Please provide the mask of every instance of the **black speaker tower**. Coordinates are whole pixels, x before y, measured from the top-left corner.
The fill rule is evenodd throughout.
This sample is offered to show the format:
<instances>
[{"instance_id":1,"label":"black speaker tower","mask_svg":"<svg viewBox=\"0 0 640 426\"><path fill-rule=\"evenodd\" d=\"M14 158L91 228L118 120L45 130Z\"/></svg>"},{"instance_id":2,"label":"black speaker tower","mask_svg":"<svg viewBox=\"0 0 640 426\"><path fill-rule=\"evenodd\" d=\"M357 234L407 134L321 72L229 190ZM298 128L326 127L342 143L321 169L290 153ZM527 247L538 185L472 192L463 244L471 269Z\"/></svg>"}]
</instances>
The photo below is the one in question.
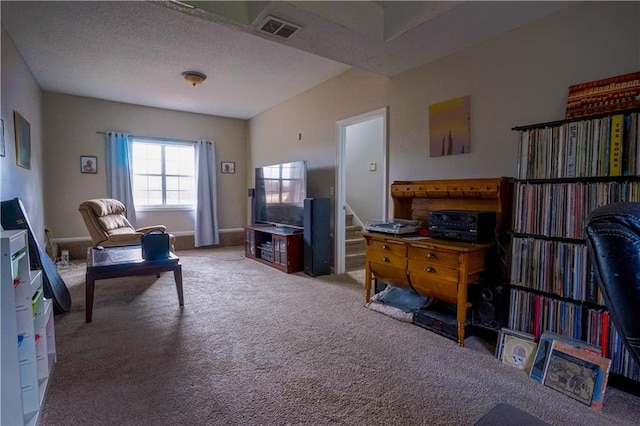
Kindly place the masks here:
<instances>
[{"instance_id":1,"label":"black speaker tower","mask_svg":"<svg viewBox=\"0 0 640 426\"><path fill-rule=\"evenodd\" d=\"M304 226L303 238L304 256L304 272L308 275L316 277L317 276L330 274L331 243L330 234L330 220L331 204L329 198L308 198L304 200L304 218L303 222Z\"/></svg>"},{"instance_id":2,"label":"black speaker tower","mask_svg":"<svg viewBox=\"0 0 640 426\"><path fill-rule=\"evenodd\" d=\"M251 199L250 202L250 218L251 222L250 223L251 225L255 225L255 189L253 188L249 188L247 192L248 197Z\"/></svg>"},{"instance_id":3,"label":"black speaker tower","mask_svg":"<svg viewBox=\"0 0 640 426\"><path fill-rule=\"evenodd\" d=\"M487 280L468 286L469 295L469 299L473 305L471 309L472 311L472 325L478 327L494 331L498 331L506 325L509 306L509 295L507 287Z\"/></svg>"}]
</instances>

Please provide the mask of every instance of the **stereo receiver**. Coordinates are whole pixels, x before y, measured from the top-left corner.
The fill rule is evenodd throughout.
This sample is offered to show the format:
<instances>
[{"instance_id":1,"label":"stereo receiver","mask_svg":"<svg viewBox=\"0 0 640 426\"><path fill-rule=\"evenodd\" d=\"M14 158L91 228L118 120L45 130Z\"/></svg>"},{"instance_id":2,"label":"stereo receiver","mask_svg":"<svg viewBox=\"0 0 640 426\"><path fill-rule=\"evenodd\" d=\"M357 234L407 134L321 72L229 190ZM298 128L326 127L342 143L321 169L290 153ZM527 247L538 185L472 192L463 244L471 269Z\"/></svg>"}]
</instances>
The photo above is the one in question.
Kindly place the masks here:
<instances>
[{"instance_id":1,"label":"stereo receiver","mask_svg":"<svg viewBox=\"0 0 640 426\"><path fill-rule=\"evenodd\" d=\"M486 242L493 238L496 224L496 213L492 211L475 211L453 210L438 210L428 212L428 220L430 236L439 238L455 240L467 242L480 243Z\"/></svg>"}]
</instances>

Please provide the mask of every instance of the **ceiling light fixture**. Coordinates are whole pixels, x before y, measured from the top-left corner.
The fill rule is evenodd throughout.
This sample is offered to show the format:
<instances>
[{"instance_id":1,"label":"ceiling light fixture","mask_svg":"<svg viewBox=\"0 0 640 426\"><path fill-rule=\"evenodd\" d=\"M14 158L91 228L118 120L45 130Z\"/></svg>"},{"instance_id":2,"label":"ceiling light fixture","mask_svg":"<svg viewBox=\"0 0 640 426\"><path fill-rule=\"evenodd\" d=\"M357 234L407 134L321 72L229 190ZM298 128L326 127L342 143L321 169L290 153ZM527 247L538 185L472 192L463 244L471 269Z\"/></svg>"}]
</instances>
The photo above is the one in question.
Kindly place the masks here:
<instances>
[{"instance_id":1,"label":"ceiling light fixture","mask_svg":"<svg viewBox=\"0 0 640 426\"><path fill-rule=\"evenodd\" d=\"M182 75L185 80L194 86L201 84L207 77L205 74L199 72L193 71L186 71L182 73Z\"/></svg>"}]
</instances>

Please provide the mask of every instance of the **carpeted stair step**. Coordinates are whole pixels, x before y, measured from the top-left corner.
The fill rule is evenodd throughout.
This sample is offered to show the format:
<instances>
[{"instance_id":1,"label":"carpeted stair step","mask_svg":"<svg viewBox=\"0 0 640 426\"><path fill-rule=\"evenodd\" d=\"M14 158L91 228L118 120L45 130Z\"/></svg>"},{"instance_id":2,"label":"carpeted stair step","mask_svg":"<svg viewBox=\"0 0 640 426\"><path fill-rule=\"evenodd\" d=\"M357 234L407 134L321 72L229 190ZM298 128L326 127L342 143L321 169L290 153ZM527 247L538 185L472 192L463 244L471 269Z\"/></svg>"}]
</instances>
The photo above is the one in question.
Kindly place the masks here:
<instances>
[{"instance_id":1,"label":"carpeted stair step","mask_svg":"<svg viewBox=\"0 0 640 426\"><path fill-rule=\"evenodd\" d=\"M353 219L354 215L352 214L346 214L345 217L345 226L352 226L353 224Z\"/></svg>"},{"instance_id":2,"label":"carpeted stair step","mask_svg":"<svg viewBox=\"0 0 640 426\"><path fill-rule=\"evenodd\" d=\"M349 254L345 256L345 270L350 271L365 268L365 253L360 253L358 254Z\"/></svg>"},{"instance_id":3,"label":"carpeted stair step","mask_svg":"<svg viewBox=\"0 0 640 426\"><path fill-rule=\"evenodd\" d=\"M349 239L345 241L345 254L360 254L365 252L365 242L364 238L360 237L359 238Z\"/></svg>"},{"instance_id":4,"label":"carpeted stair step","mask_svg":"<svg viewBox=\"0 0 640 426\"><path fill-rule=\"evenodd\" d=\"M354 225L350 225L345 227L345 240L349 240L353 239L360 238L362 234L362 227L360 226Z\"/></svg>"}]
</instances>

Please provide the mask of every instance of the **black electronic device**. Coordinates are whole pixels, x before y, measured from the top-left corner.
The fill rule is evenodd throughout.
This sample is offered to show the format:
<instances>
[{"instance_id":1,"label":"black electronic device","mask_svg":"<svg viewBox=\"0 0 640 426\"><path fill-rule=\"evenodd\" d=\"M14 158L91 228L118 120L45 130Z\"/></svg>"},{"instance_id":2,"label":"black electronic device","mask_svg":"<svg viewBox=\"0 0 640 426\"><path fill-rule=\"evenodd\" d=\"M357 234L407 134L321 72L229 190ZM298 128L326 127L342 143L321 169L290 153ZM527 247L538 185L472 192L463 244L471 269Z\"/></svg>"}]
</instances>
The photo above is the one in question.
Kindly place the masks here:
<instances>
[{"instance_id":1,"label":"black electronic device","mask_svg":"<svg viewBox=\"0 0 640 426\"><path fill-rule=\"evenodd\" d=\"M507 322L508 305L509 301L507 287L500 285L496 285L488 281L486 282L482 281L468 287L468 300L472 303L471 314L472 325L494 331L499 331Z\"/></svg>"},{"instance_id":2,"label":"black electronic device","mask_svg":"<svg viewBox=\"0 0 640 426\"><path fill-rule=\"evenodd\" d=\"M491 240L494 236L494 232L496 224L496 213L492 211L439 210L428 212L428 225L430 236L437 238L449 239L453 240L476 243L482 243Z\"/></svg>"},{"instance_id":3,"label":"black electronic device","mask_svg":"<svg viewBox=\"0 0 640 426\"><path fill-rule=\"evenodd\" d=\"M396 219L389 221L367 221L365 225L365 230L373 232L379 232L398 235L403 234L409 234L416 233L419 231L421 224L419 221Z\"/></svg>"},{"instance_id":4,"label":"black electronic device","mask_svg":"<svg viewBox=\"0 0 640 426\"><path fill-rule=\"evenodd\" d=\"M280 227L288 227L298 229L303 229L304 213L304 200L307 196L307 176L306 161L294 161L296 162L284 163L255 168L255 185L254 194L252 198L255 223L271 224Z\"/></svg>"},{"instance_id":5,"label":"black electronic device","mask_svg":"<svg viewBox=\"0 0 640 426\"><path fill-rule=\"evenodd\" d=\"M412 322L416 325L455 341L458 342L458 331L457 320L455 310L442 303L438 303L425 309L421 309L413 313ZM471 333L469 326L471 322L467 319L465 323L465 338L469 337Z\"/></svg>"},{"instance_id":6,"label":"black electronic device","mask_svg":"<svg viewBox=\"0 0 640 426\"><path fill-rule=\"evenodd\" d=\"M263 245L262 247L261 245L260 256L261 258L269 262L273 262L273 251L271 247L271 245Z\"/></svg>"},{"instance_id":7,"label":"black electronic device","mask_svg":"<svg viewBox=\"0 0 640 426\"><path fill-rule=\"evenodd\" d=\"M304 200L304 225L303 238L304 272L308 275L313 276L330 275L331 257L330 222L331 206L331 200L328 198L308 198Z\"/></svg>"},{"instance_id":8,"label":"black electronic device","mask_svg":"<svg viewBox=\"0 0 640 426\"><path fill-rule=\"evenodd\" d=\"M250 199L250 221L251 225L255 225L255 188L249 188L247 192L247 194Z\"/></svg>"}]
</instances>

